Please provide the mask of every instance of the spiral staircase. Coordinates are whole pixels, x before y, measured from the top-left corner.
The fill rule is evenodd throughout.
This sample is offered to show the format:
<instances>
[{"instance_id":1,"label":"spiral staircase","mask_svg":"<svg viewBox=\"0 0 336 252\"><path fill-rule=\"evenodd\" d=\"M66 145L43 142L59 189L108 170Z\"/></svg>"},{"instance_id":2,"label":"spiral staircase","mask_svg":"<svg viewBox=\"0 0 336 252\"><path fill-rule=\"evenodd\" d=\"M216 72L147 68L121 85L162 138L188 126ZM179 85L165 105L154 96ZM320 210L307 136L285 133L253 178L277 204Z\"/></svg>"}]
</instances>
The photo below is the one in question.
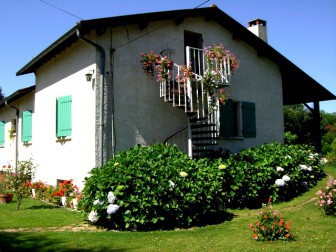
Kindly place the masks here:
<instances>
[{"instance_id":1,"label":"spiral staircase","mask_svg":"<svg viewBox=\"0 0 336 252\"><path fill-rule=\"evenodd\" d=\"M194 48L187 46L186 51L187 67L192 65L193 77L185 81L181 81L183 73L179 65L174 63L172 69L168 70L169 79L160 82L160 96L166 102L172 103L173 107L184 110L188 117L188 125L183 129L170 136L165 142L172 145L175 144L192 158L200 158L208 154L218 142L219 138L219 102L216 98L215 105L210 107L210 99L212 99L204 84L204 74L213 70L213 66L205 63L204 52L202 49ZM229 58L220 64L220 71L221 79L217 86L229 86L231 74L230 75ZM172 50L166 50L161 53L162 57L166 56L171 59Z\"/></svg>"}]
</instances>

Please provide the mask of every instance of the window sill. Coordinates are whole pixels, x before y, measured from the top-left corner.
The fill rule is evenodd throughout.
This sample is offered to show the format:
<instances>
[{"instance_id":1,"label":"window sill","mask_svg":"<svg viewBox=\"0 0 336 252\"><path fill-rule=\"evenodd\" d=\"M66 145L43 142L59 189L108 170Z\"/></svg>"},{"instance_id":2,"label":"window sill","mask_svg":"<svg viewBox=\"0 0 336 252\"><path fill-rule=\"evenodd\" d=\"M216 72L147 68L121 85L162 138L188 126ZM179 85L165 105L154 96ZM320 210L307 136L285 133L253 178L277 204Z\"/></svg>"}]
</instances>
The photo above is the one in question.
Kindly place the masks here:
<instances>
[{"instance_id":1,"label":"window sill","mask_svg":"<svg viewBox=\"0 0 336 252\"><path fill-rule=\"evenodd\" d=\"M57 137L56 142L59 143L64 143L72 140L71 137Z\"/></svg>"}]
</instances>

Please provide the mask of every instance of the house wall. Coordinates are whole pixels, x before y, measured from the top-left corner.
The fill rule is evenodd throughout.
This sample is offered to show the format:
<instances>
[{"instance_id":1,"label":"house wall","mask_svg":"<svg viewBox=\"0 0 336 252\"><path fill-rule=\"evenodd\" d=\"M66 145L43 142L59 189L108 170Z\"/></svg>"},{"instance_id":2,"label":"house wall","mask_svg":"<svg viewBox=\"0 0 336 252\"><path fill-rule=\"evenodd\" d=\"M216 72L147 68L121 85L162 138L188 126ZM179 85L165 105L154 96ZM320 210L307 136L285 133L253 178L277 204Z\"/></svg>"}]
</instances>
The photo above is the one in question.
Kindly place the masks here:
<instances>
[{"instance_id":1,"label":"house wall","mask_svg":"<svg viewBox=\"0 0 336 252\"><path fill-rule=\"evenodd\" d=\"M241 40L233 40L231 33L213 21L204 21L204 18L186 18L180 25L176 26L173 21L151 23L143 30L139 30L138 25L116 28L107 32L104 36L98 38L98 44L104 45L107 51L114 47L113 60L114 64L109 71L114 73L113 83L114 89L115 124L116 138L116 150L128 149L136 144L150 144L156 141L161 142L187 125L187 118L184 111L172 107L172 104L163 102L162 98L159 98L159 86L155 79L151 80L143 73L140 63L140 53L152 51L158 53L165 49L175 49L172 58L177 64L185 64L184 53L184 30L203 34L204 46L222 43L225 47L233 52L240 61L240 67L235 73L232 79L232 86L227 89L232 100L254 102L256 106L257 138L221 139L219 146L235 151L249 147L275 141L283 142L283 125L282 86L281 75L277 66L267 58L259 57L253 48ZM110 78L108 82L112 83Z\"/></svg>"},{"instance_id":2,"label":"house wall","mask_svg":"<svg viewBox=\"0 0 336 252\"><path fill-rule=\"evenodd\" d=\"M96 53L94 49L79 41L40 67L36 73L36 83L35 106L32 147L34 145L34 158L38 165L38 169L36 173L36 178L45 181L50 184L56 184L57 179L73 179L76 185L81 186L84 178L96 163L95 151L96 141L95 121L96 113L95 109L96 77L91 82L87 82L84 75L90 70L96 70ZM72 95L72 133L70 137L66 137L64 141L56 137L56 99L59 97Z\"/></svg>"},{"instance_id":3,"label":"house wall","mask_svg":"<svg viewBox=\"0 0 336 252\"><path fill-rule=\"evenodd\" d=\"M6 106L0 109L0 120L5 122L5 145L0 148L0 165L1 167L6 164L11 164L14 168L16 160L16 139L18 139L18 160L21 161L27 160L33 157L33 146L29 144L25 144L21 141L22 129L22 112L27 110L31 110L34 114L34 92L32 92L19 99L14 102L8 104L19 109L19 118L18 123L14 137L10 139L9 129L10 131L12 126L11 120L16 119L16 110L12 108Z\"/></svg>"}]
</instances>

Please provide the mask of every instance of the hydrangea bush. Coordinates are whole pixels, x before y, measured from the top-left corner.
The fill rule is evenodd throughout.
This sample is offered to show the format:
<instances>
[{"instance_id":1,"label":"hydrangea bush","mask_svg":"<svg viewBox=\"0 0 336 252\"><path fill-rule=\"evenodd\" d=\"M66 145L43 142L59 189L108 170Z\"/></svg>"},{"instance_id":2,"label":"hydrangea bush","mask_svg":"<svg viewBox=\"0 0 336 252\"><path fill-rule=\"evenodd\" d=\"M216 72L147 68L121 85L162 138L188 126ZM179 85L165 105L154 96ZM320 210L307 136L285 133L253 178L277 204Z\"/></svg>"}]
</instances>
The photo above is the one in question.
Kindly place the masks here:
<instances>
[{"instance_id":1,"label":"hydrangea bush","mask_svg":"<svg viewBox=\"0 0 336 252\"><path fill-rule=\"evenodd\" d=\"M226 207L227 198L222 186L225 176L226 169L219 167L220 163L210 163L207 159L196 161L192 160L185 154L181 152L175 147L159 144L147 147L137 146L127 151L120 152L116 157L108 162L103 167L92 169L90 177L86 178L85 186L80 206L84 211L86 216L92 223L109 228L136 230L166 229L178 227L186 227L219 221Z\"/></svg>"},{"instance_id":2,"label":"hydrangea bush","mask_svg":"<svg viewBox=\"0 0 336 252\"><path fill-rule=\"evenodd\" d=\"M270 196L273 202L287 201L303 193L315 185L319 180L325 176L323 169L323 163L317 154L313 151L312 147L305 145L285 145L278 143L272 143L244 150L237 154L232 155L224 161L229 171L230 188L229 191L231 202L231 207L242 207L256 208L261 207L262 203L267 201Z\"/></svg>"},{"instance_id":3,"label":"hydrangea bush","mask_svg":"<svg viewBox=\"0 0 336 252\"><path fill-rule=\"evenodd\" d=\"M86 180L80 207L84 210L85 218L94 224L110 228L140 230L166 229L207 224L222 221L226 216L224 211L228 208L259 207L270 198L274 202L287 201L306 191L317 183L325 175L322 168L323 163L317 154L313 152L312 148L304 145L285 145L273 143L241 151L239 154L231 154L225 159L217 158L212 160L208 159L192 160L185 154L180 152L177 148L161 144L145 147L137 146L127 151L120 152L116 157L108 162L102 167L93 169L90 176Z\"/></svg>"}]
</instances>

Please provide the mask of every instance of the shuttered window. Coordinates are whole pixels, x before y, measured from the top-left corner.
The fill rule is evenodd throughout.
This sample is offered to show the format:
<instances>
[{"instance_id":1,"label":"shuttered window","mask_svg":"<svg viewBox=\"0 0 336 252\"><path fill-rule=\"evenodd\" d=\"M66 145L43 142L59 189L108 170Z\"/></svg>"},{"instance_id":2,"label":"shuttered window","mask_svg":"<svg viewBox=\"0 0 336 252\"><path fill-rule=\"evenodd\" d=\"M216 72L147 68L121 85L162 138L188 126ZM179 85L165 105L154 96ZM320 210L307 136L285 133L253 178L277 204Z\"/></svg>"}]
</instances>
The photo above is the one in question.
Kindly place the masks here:
<instances>
[{"instance_id":1,"label":"shuttered window","mask_svg":"<svg viewBox=\"0 0 336 252\"><path fill-rule=\"evenodd\" d=\"M63 96L65 97L60 97L57 99L57 103L56 105L57 109L56 116L56 136L58 137L62 137L71 136L72 126L72 97L70 96Z\"/></svg>"},{"instance_id":2,"label":"shuttered window","mask_svg":"<svg viewBox=\"0 0 336 252\"><path fill-rule=\"evenodd\" d=\"M5 143L5 123L4 121L0 121L0 145L4 145Z\"/></svg>"},{"instance_id":3,"label":"shuttered window","mask_svg":"<svg viewBox=\"0 0 336 252\"><path fill-rule=\"evenodd\" d=\"M23 111L22 114L22 133L21 138L22 142L30 142L32 139L32 111Z\"/></svg>"},{"instance_id":4,"label":"shuttered window","mask_svg":"<svg viewBox=\"0 0 336 252\"><path fill-rule=\"evenodd\" d=\"M243 136L246 137L256 137L256 128L255 109L255 103L249 102L242 102L242 109L243 129Z\"/></svg>"},{"instance_id":5,"label":"shuttered window","mask_svg":"<svg viewBox=\"0 0 336 252\"><path fill-rule=\"evenodd\" d=\"M228 99L224 105L220 107L220 137L256 137L256 129L255 108L255 103L249 102L235 102L230 99Z\"/></svg>"}]
</instances>

